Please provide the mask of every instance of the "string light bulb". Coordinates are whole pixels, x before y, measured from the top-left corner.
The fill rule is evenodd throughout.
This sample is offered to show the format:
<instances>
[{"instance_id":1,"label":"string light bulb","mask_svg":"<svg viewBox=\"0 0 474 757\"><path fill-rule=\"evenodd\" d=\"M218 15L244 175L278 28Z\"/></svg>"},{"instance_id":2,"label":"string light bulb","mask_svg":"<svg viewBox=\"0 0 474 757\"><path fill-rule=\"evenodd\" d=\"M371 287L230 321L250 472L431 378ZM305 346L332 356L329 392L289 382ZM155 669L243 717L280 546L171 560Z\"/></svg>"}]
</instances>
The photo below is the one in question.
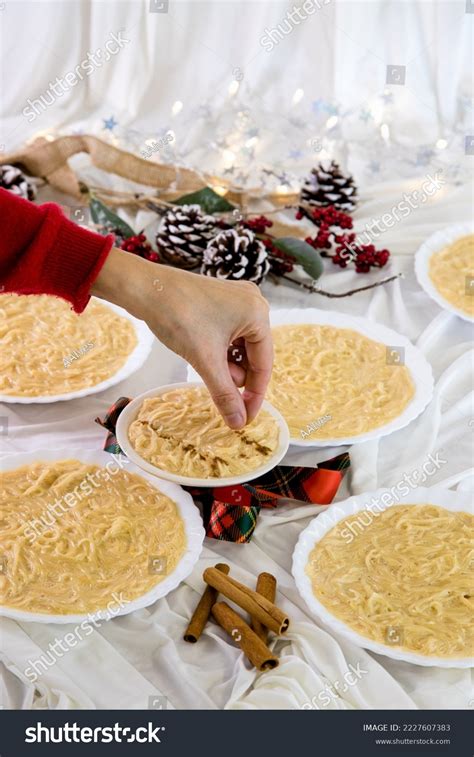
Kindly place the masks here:
<instances>
[{"instance_id":1,"label":"string light bulb","mask_svg":"<svg viewBox=\"0 0 474 757\"><path fill-rule=\"evenodd\" d=\"M439 138L436 142L436 147L437 149L442 150L446 148L448 144L448 141L444 138Z\"/></svg>"},{"instance_id":2,"label":"string light bulb","mask_svg":"<svg viewBox=\"0 0 474 757\"><path fill-rule=\"evenodd\" d=\"M382 121L384 109L383 102L375 101L371 103L369 110L373 118L375 125L379 125Z\"/></svg>"},{"instance_id":3,"label":"string light bulb","mask_svg":"<svg viewBox=\"0 0 474 757\"><path fill-rule=\"evenodd\" d=\"M228 188L221 185L213 185L212 188L215 193L221 196L225 196L228 192Z\"/></svg>"},{"instance_id":4,"label":"string light bulb","mask_svg":"<svg viewBox=\"0 0 474 757\"><path fill-rule=\"evenodd\" d=\"M183 104L181 101L177 100L178 101L175 101L171 109L172 115L175 116L179 114L183 108Z\"/></svg>"},{"instance_id":5,"label":"string light bulb","mask_svg":"<svg viewBox=\"0 0 474 757\"><path fill-rule=\"evenodd\" d=\"M223 152L223 158L224 168L230 168L232 167L235 160L235 154L232 150L226 149Z\"/></svg>"},{"instance_id":6,"label":"string light bulb","mask_svg":"<svg viewBox=\"0 0 474 757\"><path fill-rule=\"evenodd\" d=\"M302 88L298 88L294 93L292 98L292 102L294 106L295 105L301 101L304 96L304 91Z\"/></svg>"}]
</instances>

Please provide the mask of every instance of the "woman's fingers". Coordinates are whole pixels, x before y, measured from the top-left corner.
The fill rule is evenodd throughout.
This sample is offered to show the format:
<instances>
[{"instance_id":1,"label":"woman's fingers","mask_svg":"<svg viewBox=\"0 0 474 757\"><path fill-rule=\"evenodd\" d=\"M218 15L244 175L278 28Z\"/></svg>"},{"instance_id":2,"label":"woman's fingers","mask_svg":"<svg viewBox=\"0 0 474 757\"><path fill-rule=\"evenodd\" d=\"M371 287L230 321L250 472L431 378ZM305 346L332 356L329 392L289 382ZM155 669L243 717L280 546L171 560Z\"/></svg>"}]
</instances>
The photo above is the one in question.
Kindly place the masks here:
<instances>
[{"instance_id":1,"label":"woman's fingers","mask_svg":"<svg viewBox=\"0 0 474 757\"><path fill-rule=\"evenodd\" d=\"M243 398L232 378L227 358L226 349L216 345L210 353L206 355L204 361L199 361L195 366L206 385L217 408L230 428L237 430L243 427L247 421L247 413Z\"/></svg>"},{"instance_id":2,"label":"woman's fingers","mask_svg":"<svg viewBox=\"0 0 474 757\"><path fill-rule=\"evenodd\" d=\"M231 376L234 383L237 387L242 387L245 385L246 377L246 370L242 367L232 362L229 362L228 365Z\"/></svg>"},{"instance_id":3,"label":"woman's fingers","mask_svg":"<svg viewBox=\"0 0 474 757\"><path fill-rule=\"evenodd\" d=\"M246 338L246 353L248 365L243 396L247 414L247 422L251 422L259 411L271 376L273 363L273 345L269 323L266 321L257 330Z\"/></svg>"}]
</instances>

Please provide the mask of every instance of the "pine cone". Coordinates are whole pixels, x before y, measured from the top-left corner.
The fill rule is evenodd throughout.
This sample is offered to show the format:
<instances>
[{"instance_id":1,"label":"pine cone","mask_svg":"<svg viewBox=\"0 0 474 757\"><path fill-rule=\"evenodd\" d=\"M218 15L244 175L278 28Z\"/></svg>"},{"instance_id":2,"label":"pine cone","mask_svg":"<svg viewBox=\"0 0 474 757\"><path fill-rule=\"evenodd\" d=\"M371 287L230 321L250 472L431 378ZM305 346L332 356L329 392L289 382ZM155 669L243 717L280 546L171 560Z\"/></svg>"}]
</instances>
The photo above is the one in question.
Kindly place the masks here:
<instances>
[{"instance_id":1,"label":"pine cone","mask_svg":"<svg viewBox=\"0 0 474 757\"><path fill-rule=\"evenodd\" d=\"M168 262L179 267L189 269L194 268L202 263L204 251L209 241L216 233L216 223L213 217L202 213L200 206L196 205L185 205L169 210L164 217L156 238L159 253Z\"/></svg>"},{"instance_id":2,"label":"pine cone","mask_svg":"<svg viewBox=\"0 0 474 757\"><path fill-rule=\"evenodd\" d=\"M341 210L350 211L355 207L357 199L357 189L352 175L344 175L341 171L339 166L335 161L331 161L330 165L326 167L321 163L313 169L310 176L306 179L301 192L301 200L311 205L324 206L332 205Z\"/></svg>"},{"instance_id":3,"label":"pine cone","mask_svg":"<svg viewBox=\"0 0 474 757\"><path fill-rule=\"evenodd\" d=\"M222 231L210 241L204 253L203 263L201 269L202 274L222 279L241 280L246 280L259 284L268 272L270 267L267 250L264 245L251 230L241 228L237 230L233 229Z\"/></svg>"},{"instance_id":4,"label":"pine cone","mask_svg":"<svg viewBox=\"0 0 474 757\"><path fill-rule=\"evenodd\" d=\"M36 188L23 173L20 169L14 166L5 164L0 166L0 187L4 188L25 199L34 200L36 196Z\"/></svg>"}]
</instances>

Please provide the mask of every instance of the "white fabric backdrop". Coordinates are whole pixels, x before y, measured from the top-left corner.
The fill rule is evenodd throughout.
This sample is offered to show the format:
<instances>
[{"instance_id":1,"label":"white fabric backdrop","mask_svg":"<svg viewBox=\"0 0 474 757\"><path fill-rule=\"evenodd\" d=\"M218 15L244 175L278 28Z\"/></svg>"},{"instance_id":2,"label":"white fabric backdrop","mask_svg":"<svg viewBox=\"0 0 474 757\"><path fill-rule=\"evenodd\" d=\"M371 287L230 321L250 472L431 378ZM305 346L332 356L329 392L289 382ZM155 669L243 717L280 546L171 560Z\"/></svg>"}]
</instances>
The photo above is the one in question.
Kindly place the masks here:
<instances>
[{"instance_id":1,"label":"white fabric backdrop","mask_svg":"<svg viewBox=\"0 0 474 757\"><path fill-rule=\"evenodd\" d=\"M263 103L269 112L304 115L307 103L318 98L334 98L347 108L368 101L385 87L386 65L406 65L406 85L392 88L398 103L390 125L394 135L405 142L435 140L456 127L460 95L471 97L472 24L474 15L465 13L465 0L428 0L424 2L384 0L351 1L319 0L322 7L297 25L268 53L259 41L267 31L283 23L289 9L304 3L244 0L170 0L168 13L149 13L149 0L7 0L0 14L1 56L0 142L9 149L40 131L77 124L102 126L102 119L114 114L120 122L152 133L160 128L177 128L188 112L210 97L225 108L229 86L235 77L243 76L241 89L252 93L250 104ZM103 47L107 38L121 29L129 42L121 51L64 94L30 124L21 113L29 99L46 92L50 81L71 71L91 52ZM182 114L173 121L169 116L175 100L184 103ZM302 87L305 94L297 110L291 110L293 94ZM178 134L182 141L192 140L192 124ZM265 130L275 139L272 121Z\"/></svg>"},{"instance_id":2,"label":"white fabric backdrop","mask_svg":"<svg viewBox=\"0 0 474 757\"><path fill-rule=\"evenodd\" d=\"M147 708L149 695L166 695L172 708L310 708L312 700L321 708L442 709L473 707L474 695L470 670L424 668L370 654L328 632L309 615L290 574L292 553L299 534L316 512L314 506L286 507L262 513L252 542L246 546L208 540L195 571L183 585L152 607L108 622L80 643L39 678L35 689L23 672L29 661L38 658L55 637L65 634L70 627L3 621L1 627L3 704L8 708ZM264 289L273 306L318 307L366 316L402 332L421 348L435 370L436 396L423 415L407 428L381 440L351 447L352 469L336 498L395 484L405 474L421 466L429 454L438 452L446 462L427 482L473 488L472 441L474 411L472 385L473 354L471 325L442 310L417 287L413 272L413 252L426 237L443 226L469 218L471 187L441 189L435 197L385 234L382 241L395 253L389 271L404 271L403 281L335 302L300 291L266 284ZM238 649L211 623L197 646L184 643L181 637L203 586L202 570L219 559L230 563L233 576L250 584L261 569L273 572L279 581L278 601L293 620L291 634L275 643L282 662L277 670L260 675L249 669ZM49 406L2 406L1 414L9 417L9 435L1 438L0 453L74 444L99 449L105 434L92 420L120 395L132 396L153 386L185 378L185 364L157 343L143 370L117 387L97 396ZM378 218L401 200L403 191L411 191L423 181L421 176L416 182L376 186L356 217L361 226L372 218ZM326 289L339 291L372 279L329 267L323 283ZM339 696L329 693L337 680L341 684L351 663L362 678ZM311 464L337 450L293 454L287 459Z\"/></svg>"}]
</instances>

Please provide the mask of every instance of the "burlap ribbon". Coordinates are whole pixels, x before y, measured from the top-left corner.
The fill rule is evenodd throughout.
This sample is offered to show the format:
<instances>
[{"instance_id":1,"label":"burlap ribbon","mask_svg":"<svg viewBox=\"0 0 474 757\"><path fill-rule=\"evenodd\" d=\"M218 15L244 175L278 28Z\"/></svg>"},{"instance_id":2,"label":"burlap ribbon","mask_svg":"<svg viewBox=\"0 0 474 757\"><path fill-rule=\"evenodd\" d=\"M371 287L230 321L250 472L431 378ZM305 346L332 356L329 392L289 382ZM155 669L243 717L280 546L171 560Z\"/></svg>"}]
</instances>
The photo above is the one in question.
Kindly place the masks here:
<instances>
[{"instance_id":1,"label":"burlap ribbon","mask_svg":"<svg viewBox=\"0 0 474 757\"><path fill-rule=\"evenodd\" d=\"M77 199L81 198L81 188L79 180L68 163L69 158L79 153L88 153L94 166L102 170L143 185L152 187L161 199L172 200L183 195L200 189L207 185L223 187L227 190L226 197L232 202L240 204L256 194L262 196L261 190L242 190L233 186L225 179L211 174L203 173L174 165L157 163L120 149L91 135L61 136L51 141L42 137L14 152L0 156L0 164L15 164L31 176L43 178L55 188ZM280 196L276 192L265 196L277 206L294 201L296 196ZM122 197L108 198L108 204L128 204L125 192Z\"/></svg>"},{"instance_id":2,"label":"burlap ribbon","mask_svg":"<svg viewBox=\"0 0 474 757\"><path fill-rule=\"evenodd\" d=\"M156 163L124 151L93 136L84 135L62 136L52 141L41 137L17 151L3 156L0 163L17 165L30 175L43 178L56 188L77 198L81 197L80 184L67 160L78 153L89 153L92 162L97 168L129 180L155 188L181 194L202 188L207 183L217 182L217 177L200 175L192 170L171 165ZM226 186L225 180L218 180L222 186Z\"/></svg>"}]
</instances>

